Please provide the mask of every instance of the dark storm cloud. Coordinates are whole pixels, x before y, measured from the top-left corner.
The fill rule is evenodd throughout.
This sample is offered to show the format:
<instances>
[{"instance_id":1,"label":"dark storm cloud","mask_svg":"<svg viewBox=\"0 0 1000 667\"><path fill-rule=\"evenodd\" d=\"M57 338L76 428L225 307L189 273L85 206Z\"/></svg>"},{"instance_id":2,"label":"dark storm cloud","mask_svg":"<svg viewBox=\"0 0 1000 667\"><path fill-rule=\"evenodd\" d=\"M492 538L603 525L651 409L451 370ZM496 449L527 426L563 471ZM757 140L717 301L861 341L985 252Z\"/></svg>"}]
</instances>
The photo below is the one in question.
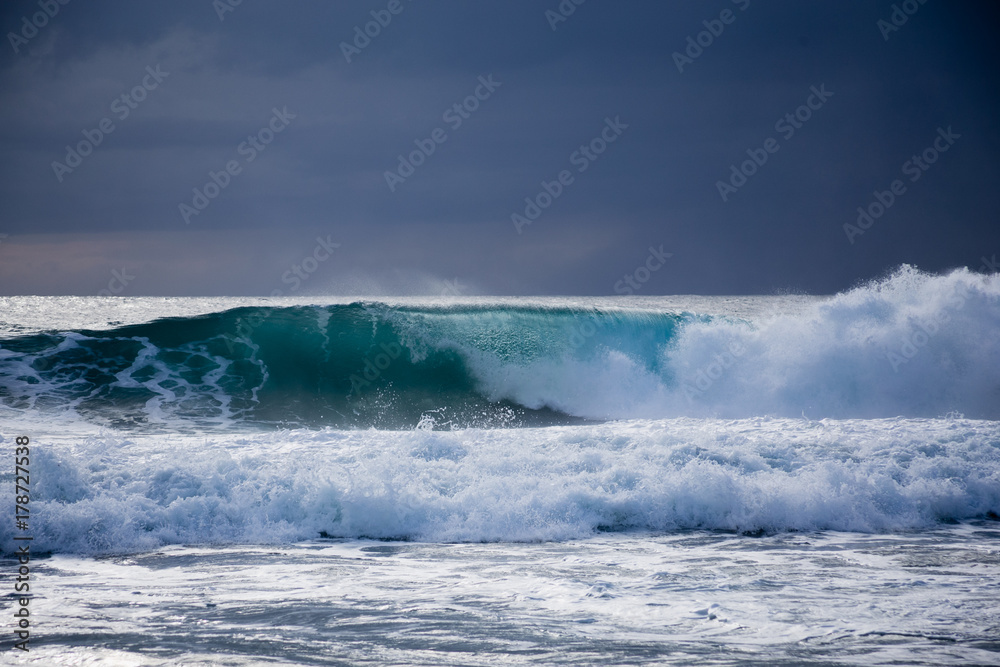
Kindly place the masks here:
<instances>
[{"instance_id":1,"label":"dark storm cloud","mask_svg":"<svg viewBox=\"0 0 1000 667\"><path fill-rule=\"evenodd\" d=\"M649 247L663 245L672 256L638 293L738 293L790 288L824 293L840 289L906 261L934 271L969 264L1000 250L996 71L994 2L824 3L774 2L584 2L553 30L550 21L560 2L440 2L400 0L401 11L347 62L341 46L390 2L242 2L220 17L212 0L163 3L69 1L53 16L15 53L9 37L40 11L38 2L7 2L0 17L5 39L0 65L0 159L3 165L0 255L0 293L94 293L122 263L135 272L132 294L269 294L289 264L310 251L318 234L332 234L344 252L319 270L309 289L341 292L381 282L396 291L422 291L435 275L493 293L613 293L615 283L646 260ZM404 182L388 187L385 174L438 128L448 137ZM566 169L574 180L520 235L511 219ZM900 168L948 126L961 137L912 183ZM898 178L907 189L862 235L849 237L844 228ZM52 165L106 118L115 128L72 172L55 173ZM717 183L731 179L731 168L760 153L769 137L780 147L723 202ZM628 128L580 173L573 154L616 118ZM491 77L500 84L455 128L442 115ZM267 127L275 109L289 112L287 126L252 161L244 141ZM814 88L832 92L790 135L774 123L808 103ZM181 215L212 178L226 184L198 215ZM722 33L680 66L675 55L709 28ZM147 81L141 102L120 99ZM907 21L887 32L896 5ZM240 173L218 177L233 160ZM154 82L147 67L167 73Z\"/></svg>"}]
</instances>

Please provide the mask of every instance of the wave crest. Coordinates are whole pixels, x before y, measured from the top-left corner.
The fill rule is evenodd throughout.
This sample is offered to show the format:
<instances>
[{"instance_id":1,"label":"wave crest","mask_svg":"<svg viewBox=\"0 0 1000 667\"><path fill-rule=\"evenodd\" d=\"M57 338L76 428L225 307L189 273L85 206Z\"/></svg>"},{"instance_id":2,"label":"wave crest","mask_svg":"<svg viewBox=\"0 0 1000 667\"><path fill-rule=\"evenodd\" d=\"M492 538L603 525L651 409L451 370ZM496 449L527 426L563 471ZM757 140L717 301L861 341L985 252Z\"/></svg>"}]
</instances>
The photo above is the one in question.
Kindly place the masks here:
<instances>
[{"instance_id":1,"label":"wave crest","mask_svg":"<svg viewBox=\"0 0 1000 667\"><path fill-rule=\"evenodd\" d=\"M541 425L595 420L691 416L744 417L763 415L821 418L926 417L955 412L978 418L1000 419L1000 278L960 270L938 277L904 266L888 277L818 302L799 312L749 320L728 316L642 310L529 307L510 305L412 307L367 303L344 305L238 309L195 317L167 319L112 330L40 334L5 340L0 351L0 402L15 410L67 410L96 421L121 425L191 422L202 426L238 422L349 427L411 428L432 410L439 424L458 426Z\"/></svg>"}]
</instances>

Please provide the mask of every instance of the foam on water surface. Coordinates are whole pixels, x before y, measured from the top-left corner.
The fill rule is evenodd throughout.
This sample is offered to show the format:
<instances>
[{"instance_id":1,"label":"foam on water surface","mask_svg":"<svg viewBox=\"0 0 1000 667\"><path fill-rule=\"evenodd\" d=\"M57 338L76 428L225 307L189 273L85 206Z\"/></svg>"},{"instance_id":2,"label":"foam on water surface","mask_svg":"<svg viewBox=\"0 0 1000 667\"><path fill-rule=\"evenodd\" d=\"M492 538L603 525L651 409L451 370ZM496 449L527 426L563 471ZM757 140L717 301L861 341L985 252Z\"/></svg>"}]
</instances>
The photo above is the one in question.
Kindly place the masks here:
<instances>
[{"instance_id":1,"label":"foam on water surface","mask_svg":"<svg viewBox=\"0 0 1000 667\"><path fill-rule=\"evenodd\" d=\"M60 443L44 436L36 438L32 460L35 549L62 552L105 553L140 551L169 544L278 543L329 536L432 541L537 541L581 538L607 531L712 529L752 533L797 530L893 531L914 529L1000 513L1000 426L995 422L955 419L809 421L800 419L713 420L683 418L544 428L387 431L308 429L250 434L154 435L97 434ZM0 540L9 545L13 527L0 523ZM13 513L13 494L4 495L0 507Z\"/></svg>"},{"instance_id":2,"label":"foam on water surface","mask_svg":"<svg viewBox=\"0 0 1000 667\"><path fill-rule=\"evenodd\" d=\"M990 522L973 522L906 534L800 533L751 538L697 531L669 535L619 534L546 544L482 544L398 543L345 539L266 547L172 547L133 556L90 559L61 555L37 562L47 590L34 607L47 619L42 642L15 664L78 665L83 653L96 664L141 665L377 664L381 665L696 664L716 665L873 664L944 665L997 664L1000 609L1000 534Z\"/></svg>"}]
</instances>

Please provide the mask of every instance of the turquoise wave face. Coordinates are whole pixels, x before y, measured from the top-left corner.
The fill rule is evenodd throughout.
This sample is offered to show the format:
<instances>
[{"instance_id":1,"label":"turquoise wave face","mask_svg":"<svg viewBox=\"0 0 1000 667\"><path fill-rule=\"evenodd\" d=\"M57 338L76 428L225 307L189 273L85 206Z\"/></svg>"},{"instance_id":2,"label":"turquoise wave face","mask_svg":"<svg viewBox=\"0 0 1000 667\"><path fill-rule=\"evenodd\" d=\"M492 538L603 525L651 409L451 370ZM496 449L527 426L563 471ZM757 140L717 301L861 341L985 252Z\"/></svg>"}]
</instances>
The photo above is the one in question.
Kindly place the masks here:
<instances>
[{"instance_id":1,"label":"turquoise wave face","mask_svg":"<svg viewBox=\"0 0 1000 667\"><path fill-rule=\"evenodd\" d=\"M44 411L109 425L175 428L254 424L398 429L424 425L491 428L624 419L780 416L816 419L964 416L1000 420L1000 277L957 271L938 277L904 267L890 277L787 313L758 313L751 322L739 318L632 309L562 308L503 303L457 306L394 306L378 303L270 308L250 307L99 331L50 332L0 340L0 420Z\"/></svg>"},{"instance_id":2,"label":"turquoise wave face","mask_svg":"<svg viewBox=\"0 0 1000 667\"><path fill-rule=\"evenodd\" d=\"M503 396L504 377L593 362L612 350L631 359L646 372L662 375L661 352L689 316L658 313L504 307L403 308L357 303L348 305L271 308L243 308L196 317L167 319L105 331L79 331L33 335L4 341L0 361L0 401L9 408L75 412L86 419L118 426L165 424L228 425L237 422L283 426L320 425L347 427L411 428L431 413L438 425L495 427L583 422L582 418L555 407Z\"/></svg>"}]
</instances>

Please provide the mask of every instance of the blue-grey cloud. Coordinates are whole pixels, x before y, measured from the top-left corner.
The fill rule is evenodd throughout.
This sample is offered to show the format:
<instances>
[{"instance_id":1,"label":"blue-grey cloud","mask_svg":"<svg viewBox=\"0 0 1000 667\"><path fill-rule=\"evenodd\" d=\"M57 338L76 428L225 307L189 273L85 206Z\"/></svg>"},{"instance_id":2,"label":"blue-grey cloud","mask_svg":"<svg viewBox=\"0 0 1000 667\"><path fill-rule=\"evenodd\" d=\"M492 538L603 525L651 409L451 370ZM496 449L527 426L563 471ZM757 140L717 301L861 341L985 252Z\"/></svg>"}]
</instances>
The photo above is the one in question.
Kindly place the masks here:
<instances>
[{"instance_id":1,"label":"blue-grey cloud","mask_svg":"<svg viewBox=\"0 0 1000 667\"><path fill-rule=\"evenodd\" d=\"M698 2L516 1L480 3L408 0L363 2L238 3L223 13L209 0L156 3L31 1L8 2L0 12L5 44L0 50L0 198L0 293L94 293L121 262L137 270L136 294L266 294L288 260L307 251L320 231L341 241L344 255L325 269L324 289L339 292L366 281L404 292L406 283L435 284L417 276L457 277L484 292L604 294L646 258L649 246L663 244L673 256L641 289L646 293L735 293L795 289L831 293L905 261L932 270L970 264L1000 250L998 165L995 4L990 2L766 3L753 0ZM940 127L961 136L859 236L844 229L902 174L903 163L933 144ZM628 126L582 172L572 156L598 138L609 117ZM566 169L574 179L528 226L513 222ZM432 144L434 151L393 188L385 180L412 152ZM293 116L280 133L266 134L275 108ZM731 169L761 155L744 182ZM490 77L500 85L476 99L481 77ZM274 139L249 159L254 137ZM809 97L820 87L831 93L818 107ZM59 11L36 21L44 6Z\"/></svg>"}]
</instances>

